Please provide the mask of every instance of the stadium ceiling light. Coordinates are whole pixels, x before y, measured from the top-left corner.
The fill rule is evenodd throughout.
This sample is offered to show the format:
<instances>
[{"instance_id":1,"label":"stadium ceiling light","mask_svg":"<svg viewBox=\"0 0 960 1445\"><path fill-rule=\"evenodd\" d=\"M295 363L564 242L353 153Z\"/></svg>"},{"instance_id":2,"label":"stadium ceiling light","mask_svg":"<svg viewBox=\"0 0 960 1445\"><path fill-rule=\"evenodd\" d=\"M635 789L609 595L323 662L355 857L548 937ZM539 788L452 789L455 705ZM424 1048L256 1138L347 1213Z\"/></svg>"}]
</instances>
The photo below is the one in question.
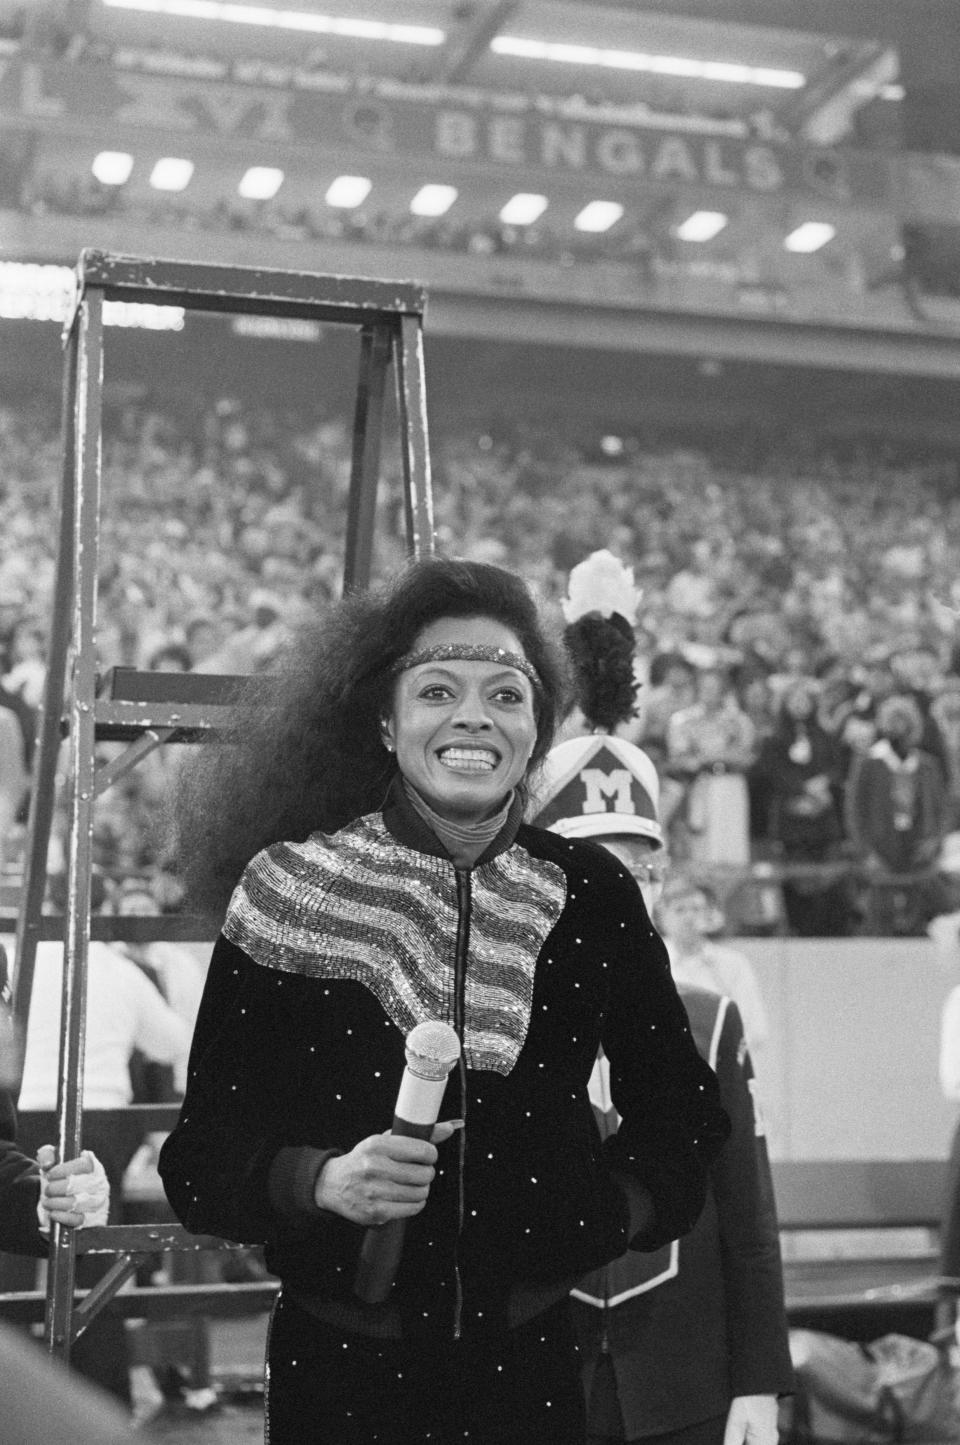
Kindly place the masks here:
<instances>
[{"instance_id":1,"label":"stadium ceiling light","mask_svg":"<svg viewBox=\"0 0 960 1445\"><path fill-rule=\"evenodd\" d=\"M194 165L192 161L183 158L171 157L162 157L155 164L150 176L150 185L155 189L173 192L183 191L189 184L194 172Z\"/></svg>"},{"instance_id":2,"label":"stadium ceiling light","mask_svg":"<svg viewBox=\"0 0 960 1445\"><path fill-rule=\"evenodd\" d=\"M710 240L726 227L729 219L725 213L700 210L693 213L683 222L676 227L676 234L679 239L692 242L705 242Z\"/></svg>"},{"instance_id":3,"label":"stadium ceiling light","mask_svg":"<svg viewBox=\"0 0 960 1445\"><path fill-rule=\"evenodd\" d=\"M547 210L548 201L545 196L532 193L517 193L506 203L499 213L500 219L504 224L520 226L531 225Z\"/></svg>"},{"instance_id":4,"label":"stadium ceiling light","mask_svg":"<svg viewBox=\"0 0 960 1445\"><path fill-rule=\"evenodd\" d=\"M70 314L74 289L74 273L70 267L45 264L0 262L0 318L22 320L63 322ZM154 330L178 331L184 329L184 308L141 303L104 302L103 325L133 327Z\"/></svg>"},{"instance_id":5,"label":"stadium ceiling light","mask_svg":"<svg viewBox=\"0 0 960 1445\"><path fill-rule=\"evenodd\" d=\"M606 232L620 220L624 213L624 207L616 202L593 200L586 205L575 218L574 227L581 232L600 233Z\"/></svg>"},{"instance_id":6,"label":"stadium ceiling light","mask_svg":"<svg viewBox=\"0 0 960 1445\"><path fill-rule=\"evenodd\" d=\"M327 15L263 5L229 3L225 0L101 0L106 7L195 19L270 27L350 38L439 47L445 42L446 33L438 28Z\"/></svg>"},{"instance_id":7,"label":"stadium ceiling light","mask_svg":"<svg viewBox=\"0 0 960 1445\"><path fill-rule=\"evenodd\" d=\"M326 192L325 199L330 206L346 209L350 209L361 205L372 189L372 182L366 177L346 175L341 175L334 180Z\"/></svg>"},{"instance_id":8,"label":"stadium ceiling light","mask_svg":"<svg viewBox=\"0 0 960 1445\"><path fill-rule=\"evenodd\" d=\"M732 62L706 61L683 57L604 49L590 46L552 42L507 35L498 35L491 40L490 48L494 53L517 58L667 75L678 77L782 89L800 89L806 84L806 76L799 71L767 67L758 67Z\"/></svg>"},{"instance_id":9,"label":"stadium ceiling light","mask_svg":"<svg viewBox=\"0 0 960 1445\"><path fill-rule=\"evenodd\" d=\"M410 203L410 210L412 214L423 217L438 217L444 215L452 206L458 195L458 189L452 186L441 184L426 184L415 194Z\"/></svg>"},{"instance_id":10,"label":"stadium ceiling light","mask_svg":"<svg viewBox=\"0 0 960 1445\"><path fill-rule=\"evenodd\" d=\"M260 200L271 200L277 193L284 180L284 173L282 169L271 167L251 167L243 175L238 186L239 195L245 199Z\"/></svg>"},{"instance_id":11,"label":"stadium ceiling light","mask_svg":"<svg viewBox=\"0 0 960 1445\"><path fill-rule=\"evenodd\" d=\"M811 221L803 223L785 237L783 245L788 251L806 254L812 253L820 249L836 235L836 228L830 223Z\"/></svg>"},{"instance_id":12,"label":"stadium ceiling light","mask_svg":"<svg viewBox=\"0 0 960 1445\"><path fill-rule=\"evenodd\" d=\"M92 172L97 181L104 185L117 186L124 185L132 173L134 158L130 153L111 151L102 151L95 156L92 165Z\"/></svg>"}]
</instances>

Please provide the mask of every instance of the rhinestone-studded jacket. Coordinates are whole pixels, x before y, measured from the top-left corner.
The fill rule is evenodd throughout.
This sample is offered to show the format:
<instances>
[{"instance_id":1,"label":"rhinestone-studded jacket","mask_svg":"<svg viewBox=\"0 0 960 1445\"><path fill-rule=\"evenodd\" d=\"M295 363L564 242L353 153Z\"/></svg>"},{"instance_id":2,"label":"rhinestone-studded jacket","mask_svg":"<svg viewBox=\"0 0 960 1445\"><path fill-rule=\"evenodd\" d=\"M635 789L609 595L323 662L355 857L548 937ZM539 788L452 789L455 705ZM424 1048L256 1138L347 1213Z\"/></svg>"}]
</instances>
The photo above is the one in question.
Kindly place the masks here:
<instances>
[{"instance_id":1,"label":"rhinestone-studded jacket","mask_svg":"<svg viewBox=\"0 0 960 1445\"><path fill-rule=\"evenodd\" d=\"M471 870L456 869L436 837L396 788L382 813L366 816L334 835L270 847L252 861L234 895L214 952L196 1027L181 1118L161 1153L160 1170L169 1199L187 1229L265 1245L267 1262L296 1298L318 1315L375 1333L483 1328L529 1316L559 1296L583 1273L631 1248L652 1249L690 1229L704 1204L706 1169L728 1133L714 1075L695 1048L662 943L648 921L639 889L606 850L512 821ZM460 1070L451 1075L440 1117L465 1119L465 1128L443 1145L427 1206L407 1223L402 1262L387 1306L356 1306L352 1290L363 1229L314 1205L314 1182L326 1158L391 1125L409 1028L430 1017L454 1024L464 1045ZM601 1143L586 1087L601 1043L610 1061L613 1098L623 1122L616 1136ZM632 1213L616 1174L628 1174L646 1187Z\"/></svg>"}]
</instances>

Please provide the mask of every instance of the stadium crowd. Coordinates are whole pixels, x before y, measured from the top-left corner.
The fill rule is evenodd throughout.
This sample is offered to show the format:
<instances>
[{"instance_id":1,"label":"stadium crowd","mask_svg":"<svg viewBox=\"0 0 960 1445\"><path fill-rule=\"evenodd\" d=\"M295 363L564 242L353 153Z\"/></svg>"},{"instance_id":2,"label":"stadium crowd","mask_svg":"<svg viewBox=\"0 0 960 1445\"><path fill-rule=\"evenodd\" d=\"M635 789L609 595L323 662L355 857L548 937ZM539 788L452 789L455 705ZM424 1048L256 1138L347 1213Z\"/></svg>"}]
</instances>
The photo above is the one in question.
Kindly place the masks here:
<instances>
[{"instance_id":1,"label":"stadium crowd","mask_svg":"<svg viewBox=\"0 0 960 1445\"><path fill-rule=\"evenodd\" d=\"M960 833L960 650L954 645L955 607L960 606L960 494L954 457L900 458L890 451L778 455L654 448L628 438L605 450L574 444L542 429L512 426L495 435L465 429L432 436L435 501L440 547L521 571L546 603L558 608L571 567L596 548L609 548L631 567L643 592L637 663L640 708L630 736L651 753L664 779L663 805L672 858L719 882L726 895L758 864L783 878L777 912L731 911L739 926L804 933L922 932L931 916L957 906L953 842ZM270 409L222 396L198 401L192 412L147 399L108 404L104 422L102 538L97 636L101 666L239 673L266 670L300 615L326 607L339 591L350 467L350 430L341 418ZM14 868L28 794L33 728L41 694L54 564L54 514L60 443L55 407L34 396L0 404L0 628L3 710L11 729L0 738L6 867ZM160 756L107 792L97 812L97 863L109 878L160 877L166 903L176 897L154 823L169 776ZM391 570L404 556L401 479L386 448L378 527L377 571Z\"/></svg>"},{"instance_id":2,"label":"stadium crowd","mask_svg":"<svg viewBox=\"0 0 960 1445\"><path fill-rule=\"evenodd\" d=\"M204 205L175 196L139 198L126 195L119 187L100 183L93 175L64 178L42 173L25 181L18 197L18 207L33 216L116 217L155 229L159 227L253 234L275 241L339 241L396 248L410 246L467 255L537 259L565 267L600 262L619 262L649 276L655 255L665 262L673 261L677 247L668 236L658 235L656 240L641 227L619 226L609 235L558 232L543 223L520 227L497 221L467 223L366 208L348 211L334 209L321 202L311 205L244 199L236 196Z\"/></svg>"}]
</instances>

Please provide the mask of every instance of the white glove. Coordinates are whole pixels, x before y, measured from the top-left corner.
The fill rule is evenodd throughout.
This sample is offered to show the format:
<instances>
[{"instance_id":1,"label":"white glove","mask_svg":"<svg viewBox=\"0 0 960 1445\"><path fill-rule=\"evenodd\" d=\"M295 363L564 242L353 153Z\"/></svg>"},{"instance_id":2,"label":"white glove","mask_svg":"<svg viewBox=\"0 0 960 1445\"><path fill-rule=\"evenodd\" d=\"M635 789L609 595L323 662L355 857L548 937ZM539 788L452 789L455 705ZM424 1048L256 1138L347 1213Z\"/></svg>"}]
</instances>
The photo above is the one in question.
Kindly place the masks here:
<instances>
[{"instance_id":1,"label":"white glove","mask_svg":"<svg viewBox=\"0 0 960 1445\"><path fill-rule=\"evenodd\" d=\"M778 1401L775 1395L734 1396L729 1409L725 1429L723 1445L778 1445Z\"/></svg>"},{"instance_id":2,"label":"white glove","mask_svg":"<svg viewBox=\"0 0 960 1445\"><path fill-rule=\"evenodd\" d=\"M109 1210L109 1184L104 1168L92 1151L84 1150L79 1157L56 1164L54 1145L43 1145L38 1151L37 1159L41 1169L41 1188L37 1208L40 1230L46 1234L54 1223L74 1227L106 1224Z\"/></svg>"}]
</instances>

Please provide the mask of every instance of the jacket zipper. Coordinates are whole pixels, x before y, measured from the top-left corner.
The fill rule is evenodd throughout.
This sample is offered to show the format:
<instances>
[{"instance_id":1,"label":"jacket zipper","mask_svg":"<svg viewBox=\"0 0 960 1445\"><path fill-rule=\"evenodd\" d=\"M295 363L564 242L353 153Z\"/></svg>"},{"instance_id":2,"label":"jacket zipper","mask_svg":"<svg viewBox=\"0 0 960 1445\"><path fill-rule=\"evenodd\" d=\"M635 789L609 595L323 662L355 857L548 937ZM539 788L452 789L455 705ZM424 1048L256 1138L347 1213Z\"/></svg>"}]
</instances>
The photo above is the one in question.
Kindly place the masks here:
<instances>
[{"instance_id":1,"label":"jacket zipper","mask_svg":"<svg viewBox=\"0 0 960 1445\"><path fill-rule=\"evenodd\" d=\"M461 1089L461 1116L466 1123L467 1101L467 1074L463 1048L465 1033L465 980L469 945L471 901L471 874L469 870L455 869L457 892L458 914L454 967L453 1011L455 1029L461 1042L461 1051L458 1063L458 1073ZM453 1338L459 1340L461 1333L463 1295L458 1254L459 1241L463 1228L465 1212L464 1178L465 1166L466 1129L461 1129L458 1138L458 1190L457 1243L454 1252L455 1303L454 1307Z\"/></svg>"}]
</instances>

